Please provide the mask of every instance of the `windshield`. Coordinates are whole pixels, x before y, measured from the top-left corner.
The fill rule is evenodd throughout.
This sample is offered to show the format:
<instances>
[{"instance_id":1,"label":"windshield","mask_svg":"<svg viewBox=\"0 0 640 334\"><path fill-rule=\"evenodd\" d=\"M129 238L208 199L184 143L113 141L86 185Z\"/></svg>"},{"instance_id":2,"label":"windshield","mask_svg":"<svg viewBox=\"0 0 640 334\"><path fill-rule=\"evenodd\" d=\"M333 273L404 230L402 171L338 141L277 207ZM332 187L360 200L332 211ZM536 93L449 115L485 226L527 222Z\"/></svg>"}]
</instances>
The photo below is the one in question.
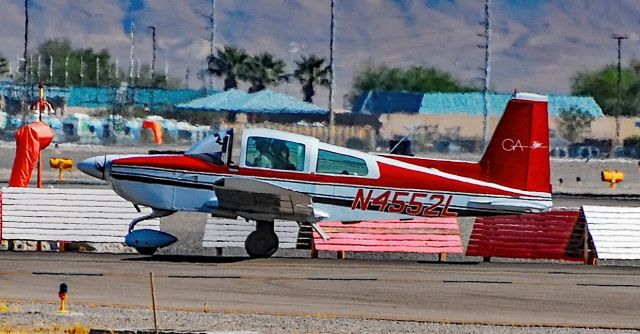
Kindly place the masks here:
<instances>
[{"instance_id":1,"label":"windshield","mask_svg":"<svg viewBox=\"0 0 640 334\"><path fill-rule=\"evenodd\" d=\"M185 154L196 157L215 164L225 164L227 159L230 155L229 148L232 145L233 129L228 129L218 132L212 133L193 145Z\"/></svg>"}]
</instances>

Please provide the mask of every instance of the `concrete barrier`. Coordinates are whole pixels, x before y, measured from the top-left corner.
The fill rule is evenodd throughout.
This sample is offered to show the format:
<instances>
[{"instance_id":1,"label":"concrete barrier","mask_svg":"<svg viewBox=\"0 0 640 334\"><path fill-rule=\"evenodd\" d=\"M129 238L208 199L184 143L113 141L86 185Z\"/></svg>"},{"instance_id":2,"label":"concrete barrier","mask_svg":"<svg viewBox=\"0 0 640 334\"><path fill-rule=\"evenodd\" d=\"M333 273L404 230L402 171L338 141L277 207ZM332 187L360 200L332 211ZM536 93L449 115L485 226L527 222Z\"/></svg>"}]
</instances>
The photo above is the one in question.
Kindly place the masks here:
<instances>
[{"instance_id":1,"label":"concrete barrier","mask_svg":"<svg viewBox=\"0 0 640 334\"><path fill-rule=\"evenodd\" d=\"M123 243L125 236L128 232L128 226L132 219L151 212L149 208L142 208L143 213L138 213L132 204L123 199L109 189L73 189L63 188L59 189L47 188L2 188L2 217L1 234L3 240L61 241L108 243ZM159 230L159 218L142 222L136 226Z\"/></svg>"},{"instance_id":2,"label":"concrete barrier","mask_svg":"<svg viewBox=\"0 0 640 334\"><path fill-rule=\"evenodd\" d=\"M370 221L355 223L327 222L319 222L320 227L326 232L330 239L325 241L315 230L313 236L315 250L321 251L356 252L401 252L439 254L456 253L462 255L463 251L460 233L456 218L416 218L408 220L392 220Z\"/></svg>"},{"instance_id":3,"label":"concrete barrier","mask_svg":"<svg viewBox=\"0 0 640 334\"><path fill-rule=\"evenodd\" d=\"M618 207L596 206L582 206L582 217L585 219L587 227L592 239L594 254L596 258L601 259L628 260L635 260L640 259L640 207Z\"/></svg>"},{"instance_id":4,"label":"concrete barrier","mask_svg":"<svg viewBox=\"0 0 640 334\"><path fill-rule=\"evenodd\" d=\"M570 261L584 261L584 224L579 222L579 211L552 211L543 213L517 215L482 217L476 219L466 252L466 256L481 256L488 260L492 257L565 260Z\"/></svg>"}]
</instances>

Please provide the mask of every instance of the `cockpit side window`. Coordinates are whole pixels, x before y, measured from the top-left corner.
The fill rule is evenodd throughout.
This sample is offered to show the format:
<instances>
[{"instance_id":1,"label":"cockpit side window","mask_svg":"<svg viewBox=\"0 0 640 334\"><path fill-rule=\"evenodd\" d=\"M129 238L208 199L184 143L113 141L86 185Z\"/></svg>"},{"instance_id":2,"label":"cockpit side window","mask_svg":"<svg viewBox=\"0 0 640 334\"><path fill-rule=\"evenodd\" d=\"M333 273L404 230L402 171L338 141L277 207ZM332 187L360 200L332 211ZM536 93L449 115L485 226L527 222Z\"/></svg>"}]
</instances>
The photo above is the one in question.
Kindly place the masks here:
<instances>
[{"instance_id":1,"label":"cockpit side window","mask_svg":"<svg viewBox=\"0 0 640 334\"><path fill-rule=\"evenodd\" d=\"M319 150L316 171L317 173L349 175L362 176L366 176L369 171L366 163L363 159L344 154L342 154L324 150Z\"/></svg>"},{"instance_id":2,"label":"cockpit side window","mask_svg":"<svg viewBox=\"0 0 640 334\"><path fill-rule=\"evenodd\" d=\"M305 153L305 145L300 143L272 138L260 137L249 137L246 145L245 164L247 166L273 169L302 171L304 169Z\"/></svg>"}]
</instances>

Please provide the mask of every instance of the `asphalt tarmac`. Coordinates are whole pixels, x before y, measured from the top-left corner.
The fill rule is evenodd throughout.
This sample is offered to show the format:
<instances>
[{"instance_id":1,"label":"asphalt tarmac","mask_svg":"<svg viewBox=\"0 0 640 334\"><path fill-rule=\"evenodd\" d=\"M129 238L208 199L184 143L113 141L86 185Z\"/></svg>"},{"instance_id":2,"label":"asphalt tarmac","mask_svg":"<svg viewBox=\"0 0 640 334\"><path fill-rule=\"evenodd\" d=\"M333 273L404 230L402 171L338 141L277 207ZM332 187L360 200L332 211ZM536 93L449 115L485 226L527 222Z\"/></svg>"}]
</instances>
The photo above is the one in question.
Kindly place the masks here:
<instances>
[{"instance_id":1,"label":"asphalt tarmac","mask_svg":"<svg viewBox=\"0 0 640 334\"><path fill-rule=\"evenodd\" d=\"M158 304L161 309L201 311L205 303L210 311L249 314L297 315L303 316L422 321L426 322L597 328L640 329L638 310L640 298L640 267L591 266L568 264L461 263L451 264L411 261L390 261L282 258L260 259L177 256L161 256L151 257L120 255L64 253L26 253L2 252L0 256L0 301L57 302L59 283L66 283L69 288L69 305L112 305L137 307L150 305L150 272L154 273Z\"/></svg>"}]
</instances>

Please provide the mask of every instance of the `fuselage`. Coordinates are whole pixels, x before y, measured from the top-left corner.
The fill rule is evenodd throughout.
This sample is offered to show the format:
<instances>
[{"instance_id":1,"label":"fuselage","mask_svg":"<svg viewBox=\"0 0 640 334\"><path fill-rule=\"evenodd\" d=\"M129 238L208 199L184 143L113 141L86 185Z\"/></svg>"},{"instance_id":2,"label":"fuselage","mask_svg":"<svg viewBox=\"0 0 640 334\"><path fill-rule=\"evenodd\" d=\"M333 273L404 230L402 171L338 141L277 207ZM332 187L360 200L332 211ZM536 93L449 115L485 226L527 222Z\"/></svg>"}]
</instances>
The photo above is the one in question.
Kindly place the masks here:
<instances>
[{"instance_id":1,"label":"fuselage","mask_svg":"<svg viewBox=\"0 0 640 334\"><path fill-rule=\"evenodd\" d=\"M211 202L215 197L214 185L220 180L229 177L241 177L255 179L311 196L314 210L329 214L325 219L344 221L357 221L375 219L407 218L413 216L456 216L500 214L547 211L551 206L551 196L548 192L526 191L512 188L483 179L477 163L471 162L433 160L433 165L440 169L426 167L430 165L422 158L419 165L410 163L412 158L374 155L320 142L315 138L266 129L246 129L243 137L239 163L214 163L197 154L157 155L129 157L109 160L104 167L105 178L117 193L133 203L164 210L210 212L232 217L233 212L220 212ZM298 158L289 158L298 164L295 170L252 166L251 138L276 138L291 142L290 148L299 145ZM444 170L448 166L455 170Z\"/></svg>"}]
</instances>

